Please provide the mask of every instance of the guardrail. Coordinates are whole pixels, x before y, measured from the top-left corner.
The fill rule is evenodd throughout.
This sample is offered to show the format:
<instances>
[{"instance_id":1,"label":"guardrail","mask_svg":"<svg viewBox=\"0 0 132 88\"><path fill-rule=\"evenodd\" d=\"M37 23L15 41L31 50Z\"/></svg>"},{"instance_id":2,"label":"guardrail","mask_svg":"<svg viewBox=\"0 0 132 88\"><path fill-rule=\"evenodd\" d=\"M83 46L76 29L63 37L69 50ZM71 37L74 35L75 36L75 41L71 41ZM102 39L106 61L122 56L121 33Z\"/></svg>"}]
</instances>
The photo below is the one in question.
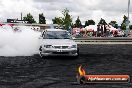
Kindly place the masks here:
<instances>
[{"instance_id":1,"label":"guardrail","mask_svg":"<svg viewBox=\"0 0 132 88\"><path fill-rule=\"evenodd\" d=\"M132 37L91 37L89 38L76 38L73 40L79 44L132 44Z\"/></svg>"}]
</instances>

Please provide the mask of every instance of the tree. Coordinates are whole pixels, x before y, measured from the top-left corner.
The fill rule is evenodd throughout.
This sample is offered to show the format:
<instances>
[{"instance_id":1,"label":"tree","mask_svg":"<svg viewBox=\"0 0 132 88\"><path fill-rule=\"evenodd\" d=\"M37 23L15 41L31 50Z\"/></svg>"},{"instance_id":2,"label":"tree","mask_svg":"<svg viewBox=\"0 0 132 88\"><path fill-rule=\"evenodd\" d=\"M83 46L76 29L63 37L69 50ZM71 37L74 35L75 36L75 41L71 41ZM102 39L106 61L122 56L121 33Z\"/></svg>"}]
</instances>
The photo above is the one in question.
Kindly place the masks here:
<instances>
[{"instance_id":1,"label":"tree","mask_svg":"<svg viewBox=\"0 0 132 88\"><path fill-rule=\"evenodd\" d=\"M28 16L23 17L23 20L26 21L28 22L26 23L36 23L35 19L33 17L29 12L27 15Z\"/></svg>"},{"instance_id":2,"label":"tree","mask_svg":"<svg viewBox=\"0 0 132 88\"><path fill-rule=\"evenodd\" d=\"M42 24L46 24L46 20L42 12L40 15L39 13L39 23Z\"/></svg>"},{"instance_id":3,"label":"tree","mask_svg":"<svg viewBox=\"0 0 132 88\"><path fill-rule=\"evenodd\" d=\"M113 26L114 28L118 28L118 25L116 21L111 21L109 24Z\"/></svg>"},{"instance_id":4,"label":"tree","mask_svg":"<svg viewBox=\"0 0 132 88\"><path fill-rule=\"evenodd\" d=\"M71 28L74 28L75 26L75 24L71 23Z\"/></svg>"},{"instance_id":5,"label":"tree","mask_svg":"<svg viewBox=\"0 0 132 88\"><path fill-rule=\"evenodd\" d=\"M54 17L56 18L52 19L53 24L57 24L62 26L63 22L61 17Z\"/></svg>"},{"instance_id":6,"label":"tree","mask_svg":"<svg viewBox=\"0 0 132 88\"><path fill-rule=\"evenodd\" d=\"M92 20L88 20L88 26L91 25L95 25L95 21L91 19Z\"/></svg>"},{"instance_id":7,"label":"tree","mask_svg":"<svg viewBox=\"0 0 132 88\"><path fill-rule=\"evenodd\" d=\"M70 14L69 16L69 10L67 8L63 10L62 13L64 17L62 19L64 27L64 29L68 30L72 23L72 19Z\"/></svg>"},{"instance_id":8,"label":"tree","mask_svg":"<svg viewBox=\"0 0 132 88\"><path fill-rule=\"evenodd\" d=\"M82 27L82 24L79 18L79 15L77 19L78 20L76 20L74 25L76 26L74 27L79 27L77 28Z\"/></svg>"},{"instance_id":9,"label":"tree","mask_svg":"<svg viewBox=\"0 0 132 88\"><path fill-rule=\"evenodd\" d=\"M121 24L121 29L124 30L126 30L126 24L124 23Z\"/></svg>"},{"instance_id":10,"label":"tree","mask_svg":"<svg viewBox=\"0 0 132 88\"><path fill-rule=\"evenodd\" d=\"M130 30L132 30L132 25L128 26L130 27Z\"/></svg>"},{"instance_id":11,"label":"tree","mask_svg":"<svg viewBox=\"0 0 132 88\"><path fill-rule=\"evenodd\" d=\"M101 18L100 22L97 24L106 25L107 24L105 20Z\"/></svg>"},{"instance_id":12,"label":"tree","mask_svg":"<svg viewBox=\"0 0 132 88\"><path fill-rule=\"evenodd\" d=\"M126 30L126 22L128 18L124 15L123 20L121 24L121 28L122 30Z\"/></svg>"},{"instance_id":13,"label":"tree","mask_svg":"<svg viewBox=\"0 0 132 88\"><path fill-rule=\"evenodd\" d=\"M64 26L64 29L68 30L69 28L70 26L71 28L72 23L72 19L70 14L69 16L69 10L67 9L65 9L62 11L63 17L54 17L56 18L52 19L53 23L57 23L56 24Z\"/></svg>"},{"instance_id":14,"label":"tree","mask_svg":"<svg viewBox=\"0 0 132 88\"><path fill-rule=\"evenodd\" d=\"M86 22L85 20L85 27L89 25L87 20Z\"/></svg>"},{"instance_id":15,"label":"tree","mask_svg":"<svg viewBox=\"0 0 132 88\"><path fill-rule=\"evenodd\" d=\"M85 21L85 27L91 25L95 25L95 21L91 19L92 20Z\"/></svg>"}]
</instances>

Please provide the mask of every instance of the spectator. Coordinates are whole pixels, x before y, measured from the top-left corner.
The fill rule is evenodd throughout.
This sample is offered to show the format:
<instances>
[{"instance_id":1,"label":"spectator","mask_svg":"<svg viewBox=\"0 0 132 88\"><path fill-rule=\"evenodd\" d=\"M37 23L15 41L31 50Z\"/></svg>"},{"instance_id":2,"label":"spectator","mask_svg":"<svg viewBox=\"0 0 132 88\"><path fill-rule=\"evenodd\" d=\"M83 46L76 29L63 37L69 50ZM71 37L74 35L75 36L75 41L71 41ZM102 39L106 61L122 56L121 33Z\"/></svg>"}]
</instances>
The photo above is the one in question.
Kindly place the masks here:
<instances>
[{"instance_id":1,"label":"spectator","mask_svg":"<svg viewBox=\"0 0 132 88\"><path fill-rule=\"evenodd\" d=\"M118 32L116 30L114 33L114 37L117 37Z\"/></svg>"},{"instance_id":2,"label":"spectator","mask_svg":"<svg viewBox=\"0 0 132 88\"><path fill-rule=\"evenodd\" d=\"M106 31L106 37L109 37L110 35L110 30L108 28Z\"/></svg>"},{"instance_id":3,"label":"spectator","mask_svg":"<svg viewBox=\"0 0 132 88\"><path fill-rule=\"evenodd\" d=\"M97 37L100 37L101 35L101 30L100 25L97 25Z\"/></svg>"}]
</instances>

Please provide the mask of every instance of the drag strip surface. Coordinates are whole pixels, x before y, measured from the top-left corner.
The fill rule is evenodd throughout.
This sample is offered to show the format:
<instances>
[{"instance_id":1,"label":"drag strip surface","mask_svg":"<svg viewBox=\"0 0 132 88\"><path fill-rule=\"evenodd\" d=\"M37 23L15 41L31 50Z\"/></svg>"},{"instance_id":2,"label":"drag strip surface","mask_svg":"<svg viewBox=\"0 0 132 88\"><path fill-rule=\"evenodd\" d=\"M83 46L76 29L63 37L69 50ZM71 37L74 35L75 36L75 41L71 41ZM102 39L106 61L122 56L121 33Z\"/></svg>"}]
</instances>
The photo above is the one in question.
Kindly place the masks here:
<instances>
[{"instance_id":1,"label":"drag strip surface","mask_svg":"<svg viewBox=\"0 0 132 88\"><path fill-rule=\"evenodd\" d=\"M132 53L132 45L87 45L83 44L85 45L79 45L80 51L80 55L78 59L74 59L70 57L51 57L44 59L39 59L41 58L37 55L31 56L9 57L0 57L0 88L132 88L132 82L131 82L127 84L97 84L81 85L77 84L76 77L77 72L78 74L78 68L81 64L82 65L86 71L87 74L127 74L131 76L132 78Z\"/></svg>"}]
</instances>

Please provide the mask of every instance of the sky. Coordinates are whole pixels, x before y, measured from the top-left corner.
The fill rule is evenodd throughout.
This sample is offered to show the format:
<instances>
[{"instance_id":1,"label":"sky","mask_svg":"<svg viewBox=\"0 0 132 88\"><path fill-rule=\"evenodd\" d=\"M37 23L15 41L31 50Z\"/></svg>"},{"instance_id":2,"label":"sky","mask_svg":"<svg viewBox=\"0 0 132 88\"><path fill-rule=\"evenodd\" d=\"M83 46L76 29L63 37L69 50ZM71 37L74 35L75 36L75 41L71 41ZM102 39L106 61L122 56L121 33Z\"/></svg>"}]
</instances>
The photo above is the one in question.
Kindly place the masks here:
<instances>
[{"instance_id":1,"label":"sky","mask_svg":"<svg viewBox=\"0 0 132 88\"><path fill-rule=\"evenodd\" d=\"M46 23L51 24L54 17L61 17L63 16L61 12L63 10L66 8L70 11L70 15L72 16L73 22L74 23L78 16L79 16L82 23L84 24L86 20L88 20L93 19L96 23L97 24L101 18L105 19L108 23L113 20L116 20L118 23L119 24L122 22L124 14L125 15L127 16L128 0L0 0L0 22L6 22L7 17L8 19L20 19L21 17L21 13L22 11L24 17L27 13L31 13L37 22L38 20L38 15L39 13L43 13L46 18ZM132 24L132 2L131 0L130 9L130 20Z\"/></svg>"}]
</instances>

